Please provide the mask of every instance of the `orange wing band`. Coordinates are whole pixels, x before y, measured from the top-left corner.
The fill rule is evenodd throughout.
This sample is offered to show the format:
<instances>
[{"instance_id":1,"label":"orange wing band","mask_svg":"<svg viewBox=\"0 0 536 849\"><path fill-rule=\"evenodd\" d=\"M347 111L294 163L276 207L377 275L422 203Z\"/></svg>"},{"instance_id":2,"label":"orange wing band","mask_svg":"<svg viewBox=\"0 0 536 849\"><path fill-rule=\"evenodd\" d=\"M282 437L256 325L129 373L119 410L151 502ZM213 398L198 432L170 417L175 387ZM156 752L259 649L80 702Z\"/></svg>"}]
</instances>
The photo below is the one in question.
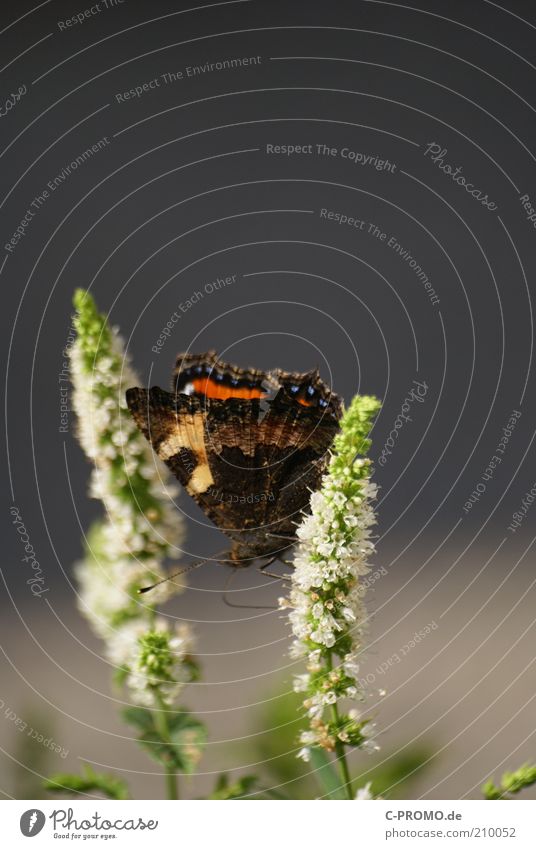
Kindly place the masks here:
<instances>
[{"instance_id":1,"label":"orange wing band","mask_svg":"<svg viewBox=\"0 0 536 849\"><path fill-rule=\"evenodd\" d=\"M193 387L195 393L209 398L225 400L230 398L251 399L265 397L265 393L258 387L253 388L245 387L233 387L215 381L209 378L200 378L193 381Z\"/></svg>"}]
</instances>

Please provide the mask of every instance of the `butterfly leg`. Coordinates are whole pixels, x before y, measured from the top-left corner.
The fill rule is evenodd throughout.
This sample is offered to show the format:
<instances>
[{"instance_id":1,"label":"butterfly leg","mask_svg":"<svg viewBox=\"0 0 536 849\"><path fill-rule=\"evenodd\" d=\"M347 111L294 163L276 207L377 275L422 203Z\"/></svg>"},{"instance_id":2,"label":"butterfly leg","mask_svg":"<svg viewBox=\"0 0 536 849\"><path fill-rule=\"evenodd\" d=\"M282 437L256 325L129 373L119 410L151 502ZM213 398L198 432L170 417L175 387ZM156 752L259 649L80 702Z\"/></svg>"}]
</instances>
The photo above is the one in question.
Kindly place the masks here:
<instances>
[{"instance_id":1,"label":"butterfly leg","mask_svg":"<svg viewBox=\"0 0 536 849\"><path fill-rule=\"evenodd\" d=\"M226 581L222 595L223 603L232 608L253 609L259 609L274 610L279 609L275 606L271 605L258 605L240 604L230 601L227 596L227 592L234 577L238 570L238 567L233 567Z\"/></svg>"},{"instance_id":2,"label":"butterfly leg","mask_svg":"<svg viewBox=\"0 0 536 849\"><path fill-rule=\"evenodd\" d=\"M265 535L272 538L285 540L292 544L296 543L298 540L297 536L293 535L285 534L280 534L269 532Z\"/></svg>"},{"instance_id":3,"label":"butterfly leg","mask_svg":"<svg viewBox=\"0 0 536 849\"><path fill-rule=\"evenodd\" d=\"M286 565L292 565L289 561L285 561L277 554L273 554L268 561L258 568L258 570L261 574L266 575L274 579L283 580L284 576L279 575L271 572L266 571L267 567L271 566L274 562L278 560Z\"/></svg>"}]
</instances>

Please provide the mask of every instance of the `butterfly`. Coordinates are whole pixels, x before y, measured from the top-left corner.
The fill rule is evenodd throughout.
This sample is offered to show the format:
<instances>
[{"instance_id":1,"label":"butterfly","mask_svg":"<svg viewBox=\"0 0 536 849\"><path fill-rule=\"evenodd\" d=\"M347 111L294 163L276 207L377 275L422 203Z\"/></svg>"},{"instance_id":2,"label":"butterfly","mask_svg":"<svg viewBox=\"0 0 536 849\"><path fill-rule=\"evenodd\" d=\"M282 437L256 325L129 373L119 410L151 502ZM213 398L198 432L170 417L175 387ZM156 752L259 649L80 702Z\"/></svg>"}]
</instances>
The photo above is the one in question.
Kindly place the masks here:
<instances>
[{"instance_id":1,"label":"butterfly","mask_svg":"<svg viewBox=\"0 0 536 849\"><path fill-rule=\"evenodd\" d=\"M164 462L207 516L232 542L226 560L236 566L247 566L259 558L268 558L267 566L296 543L296 530L309 506L311 492L318 489L328 461L329 449L338 430L342 409L342 402L320 378L318 370L302 373L245 369L220 361L214 351L201 354L178 354L170 393L156 386L149 389L134 387L126 391L127 404L137 426Z\"/></svg>"}]
</instances>

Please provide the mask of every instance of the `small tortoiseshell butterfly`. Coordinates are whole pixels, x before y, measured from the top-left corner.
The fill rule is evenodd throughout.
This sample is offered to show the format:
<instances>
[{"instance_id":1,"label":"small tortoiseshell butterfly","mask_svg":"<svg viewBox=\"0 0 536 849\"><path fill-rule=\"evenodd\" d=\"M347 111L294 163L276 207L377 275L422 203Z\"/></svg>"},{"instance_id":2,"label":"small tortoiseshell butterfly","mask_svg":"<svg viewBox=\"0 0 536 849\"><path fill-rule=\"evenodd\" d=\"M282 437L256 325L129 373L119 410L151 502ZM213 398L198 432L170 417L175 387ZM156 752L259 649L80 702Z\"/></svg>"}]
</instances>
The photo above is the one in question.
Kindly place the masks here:
<instances>
[{"instance_id":1,"label":"small tortoiseshell butterfly","mask_svg":"<svg viewBox=\"0 0 536 849\"><path fill-rule=\"evenodd\" d=\"M129 409L137 425L154 449L205 513L233 542L228 558L236 566L246 566L258 558L277 558L282 550L294 544L302 512L308 510L311 491L317 490L328 459L327 452L338 429L342 410L340 400L320 378L317 370L305 373L244 369L218 361L215 351L202 354L180 354L177 359L171 393L157 387L128 389L126 396Z\"/></svg>"}]
</instances>

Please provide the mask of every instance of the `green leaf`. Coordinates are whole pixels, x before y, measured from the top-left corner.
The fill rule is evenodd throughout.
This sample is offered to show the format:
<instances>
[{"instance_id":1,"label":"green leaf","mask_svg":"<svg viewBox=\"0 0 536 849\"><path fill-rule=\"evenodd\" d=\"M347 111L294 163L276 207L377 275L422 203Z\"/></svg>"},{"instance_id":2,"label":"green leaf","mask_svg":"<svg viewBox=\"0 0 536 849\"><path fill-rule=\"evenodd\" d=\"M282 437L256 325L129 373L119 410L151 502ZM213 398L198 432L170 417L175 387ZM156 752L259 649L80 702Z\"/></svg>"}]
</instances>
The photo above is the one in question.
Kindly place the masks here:
<instances>
[{"instance_id":1,"label":"green leaf","mask_svg":"<svg viewBox=\"0 0 536 849\"><path fill-rule=\"evenodd\" d=\"M193 772L198 762L203 748L206 742L207 734L206 728L203 723L198 720L191 714L184 713L175 716L170 723L170 736L176 753L180 753L180 758L182 765L182 771L188 774Z\"/></svg>"},{"instance_id":2,"label":"green leaf","mask_svg":"<svg viewBox=\"0 0 536 849\"><path fill-rule=\"evenodd\" d=\"M44 782L45 790L56 793L69 793L73 794L95 792L100 792L107 798L119 800L129 799L128 787L122 779L109 774L97 773L88 765L84 764L82 768L82 775L66 773L57 773Z\"/></svg>"},{"instance_id":3,"label":"green leaf","mask_svg":"<svg viewBox=\"0 0 536 849\"><path fill-rule=\"evenodd\" d=\"M113 682L118 688L122 688L125 684L128 677L128 670L124 667L118 667L114 670L113 677Z\"/></svg>"},{"instance_id":4,"label":"green leaf","mask_svg":"<svg viewBox=\"0 0 536 849\"><path fill-rule=\"evenodd\" d=\"M525 764L514 772L507 772L503 774L501 781L501 785L505 792L513 794L520 792L523 789L536 783L536 765Z\"/></svg>"},{"instance_id":5,"label":"green leaf","mask_svg":"<svg viewBox=\"0 0 536 849\"><path fill-rule=\"evenodd\" d=\"M209 799L216 800L230 800L243 798L253 791L258 783L257 777L252 775L244 776L231 783L228 774L223 773L218 777L215 788Z\"/></svg>"},{"instance_id":6,"label":"green leaf","mask_svg":"<svg viewBox=\"0 0 536 849\"><path fill-rule=\"evenodd\" d=\"M161 725L157 723L154 713L145 708L131 707L123 711L122 715L127 722L137 728L140 733L138 739L141 746L148 752L150 756L164 766L171 766L177 771L188 774L193 772L199 760L202 750L207 738L206 727L190 713L181 711L174 714L166 715L166 724L165 733Z\"/></svg>"},{"instance_id":7,"label":"green leaf","mask_svg":"<svg viewBox=\"0 0 536 849\"><path fill-rule=\"evenodd\" d=\"M517 794L523 789L536 783L536 765L525 764L513 772L506 772L502 775L500 788L496 787L491 779L483 785L482 792L485 798L489 800L504 799L507 794Z\"/></svg>"},{"instance_id":8,"label":"green leaf","mask_svg":"<svg viewBox=\"0 0 536 849\"><path fill-rule=\"evenodd\" d=\"M356 395L344 411L340 424L340 429L335 438L333 444L334 454L329 467L338 473L346 466L352 463L356 455L366 456L372 443L368 436L375 417L381 407L381 402L373 396L366 396Z\"/></svg>"},{"instance_id":9,"label":"green leaf","mask_svg":"<svg viewBox=\"0 0 536 849\"><path fill-rule=\"evenodd\" d=\"M129 724L137 728L143 732L145 732L154 728L154 719L150 710L140 707L130 707L123 710L121 714L124 720Z\"/></svg>"},{"instance_id":10,"label":"green leaf","mask_svg":"<svg viewBox=\"0 0 536 849\"><path fill-rule=\"evenodd\" d=\"M490 800L495 800L502 799L503 795L498 788L495 787L494 782L490 780L484 784L481 789L485 799Z\"/></svg>"},{"instance_id":11,"label":"green leaf","mask_svg":"<svg viewBox=\"0 0 536 849\"><path fill-rule=\"evenodd\" d=\"M344 788L341 784L341 780L336 771L332 762L328 757L324 750L317 747L311 747L310 752L310 761L312 766L315 771L314 775L321 789L322 795L330 799L348 799Z\"/></svg>"}]
</instances>

